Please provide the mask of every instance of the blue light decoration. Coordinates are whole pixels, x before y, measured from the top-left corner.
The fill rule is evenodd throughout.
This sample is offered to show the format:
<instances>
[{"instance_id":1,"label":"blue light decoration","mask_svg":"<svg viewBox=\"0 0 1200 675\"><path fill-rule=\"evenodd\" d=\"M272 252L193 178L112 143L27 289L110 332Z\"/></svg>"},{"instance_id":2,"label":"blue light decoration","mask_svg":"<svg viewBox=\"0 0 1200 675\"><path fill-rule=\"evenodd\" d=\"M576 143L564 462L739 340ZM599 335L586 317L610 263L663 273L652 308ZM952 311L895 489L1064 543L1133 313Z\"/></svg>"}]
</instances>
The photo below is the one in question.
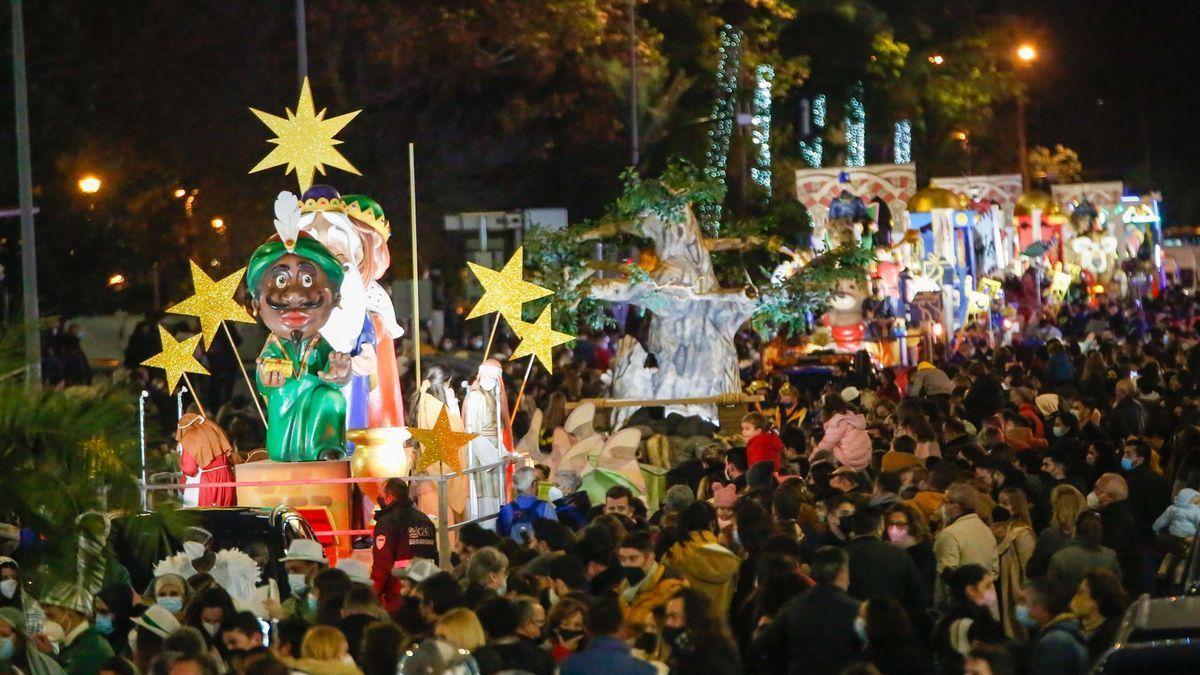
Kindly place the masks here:
<instances>
[{"instance_id":1,"label":"blue light decoration","mask_svg":"<svg viewBox=\"0 0 1200 675\"><path fill-rule=\"evenodd\" d=\"M911 122L908 118L896 122L894 126L893 155L893 160L895 164L904 164L911 163L911 152L912 132Z\"/></svg>"},{"instance_id":2,"label":"blue light decoration","mask_svg":"<svg viewBox=\"0 0 1200 675\"><path fill-rule=\"evenodd\" d=\"M863 86L860 82L855 85L854 93L846 104L845 114L846 167L860 167L865 165L865 108L863 102Z\"/></svg>"},{"instance_id":3,"label":"blue light decoration","mask_svg":"<svg viewBox=\"0 0 1200 675\"><path fill-rule=\"evenodd\" d=\"M710 142L706 157L705 173L707 177L725 182L727 161L736 111L736 99L741 61L742 32L727 23L721 30L720 60L717 72L718 95L713 105L711 116L713 124L708 133ZM714 234L719 231L722 206L719 202L699 205L699 219L703 232Z\"/></svg>"},{"instance_id":4,"label":"blue light decoration","mask_svg":"<svg viewBox=\"0 0 1200 675\"><path fill-rule=\"evenodd\" d=\"M810 168L821 168L823 158L823 140L822 136L826 121L827 102L825 94L819 94L813 97L810 106L812 130L812 137L810 141L800 140L799 147L801 157Z\"/></svg>"},{"instance_id":5,"label":"blue light decoration","mask_svg":"<svg viewBox=\"0 0 1200 675\"><path fill-rule=\"evenodd\" d=\"M752 132L752 140L757 147L757 157L755 166L750 169L751 179L765 190L768 198L771 194L771 181L772 177L770 140L771 122L772 89L775 72L773 66L764 64L756 67L755 74L755 89L753 103Z\"/></svg>"}]
</instances>

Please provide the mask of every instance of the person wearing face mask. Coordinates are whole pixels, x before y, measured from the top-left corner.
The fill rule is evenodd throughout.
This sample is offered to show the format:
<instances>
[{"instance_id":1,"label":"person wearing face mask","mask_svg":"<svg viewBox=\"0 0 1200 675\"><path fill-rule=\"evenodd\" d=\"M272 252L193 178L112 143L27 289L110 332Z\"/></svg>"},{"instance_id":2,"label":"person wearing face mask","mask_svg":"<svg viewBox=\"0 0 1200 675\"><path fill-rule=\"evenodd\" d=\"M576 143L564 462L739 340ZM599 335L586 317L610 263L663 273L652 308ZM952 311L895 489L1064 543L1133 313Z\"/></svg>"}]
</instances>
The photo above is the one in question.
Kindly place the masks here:
<instances>
[{"instance_id":1,"label":"person wearing face mask","mask_svg":"<svg viewBox=\"0 0 1200 675\"><path fill-rule=\"evenodd\" d=\"M503 596L506 592L507 581L509 573L509 560L499 549L492 547L485 547L475 553L468 562L466 574L466 597L468 606L476 606L485 598L498 595Z\"/></svg>"},{"instance_id":2,"label":"person wearing face mask","mask_svg":"<svg viewBox=\"0 0 1200 675\"><path fill-rule=\"evenodd\" d=\"M182 577L173 573L167 573L161 575L157 575L144 599L166 610L178 619L182 618L184 609L190 597L191 589Z\"/></svg>"},{"instance_id":3,"label":"person wearing face mask","mask_svg":"<svg viewBox=\"0 0 1200 675\"><path fill-rule=\"evenodd\" d=\"M885 675L928 675L933 672L930 661L917 646L919 642L915 638L909 615L902 604L891 598L879 597L863 602L859 614L855 619L854 628L856 634L865 646L860 658L862 662L872 665Z\"/></svg>"},{"instance_id":4,"label":"person wearing face mask","mask_svg":"<svg viewBox=\"0 0 1200 675\"><path fill-rule=\"evenodd\" d=\"M199 592L185 610L182 624L197 629L202 635L210 651L219 654L223 659L227 654L226 647L221 638L220 627L227 620L232 619L236 612L232 599L226 591L218 586L212 585Z\"/></svg>"},{"instance_id":5,"label":"person wearing face mask","mask_svg":"<svg viewBox=\"0 0 1200 675\"><path fill-rule=\"evenodd\" d=\"M1088 507L1100 513L1103 536L1102 545L1116 551L1123 584L1133 593L1148 592L1153 589L1141 586L1140 559L1137 546L1138 538L1137 526L1130 506L1128 485L1121 475L1114 473L1105 473L1098 478L1093 489L1086 497Z\"/></svg>"},{"instance_id":6,"label":"person wearing face mask","mask_svg":"<svg viewBox=\"0 0 1200 675\"><path fill-rule=\"evenodd\" d=\"M626 625L631 637L654 628L654 615L681 589L687 587L687 582L679 575L656 559L654 542L649 532L643 530L631 533L619 546L618 557L628 585L620 595L627 608Z\"/></svg>"},{"instance_id":7,"label":"person wearing face mask","mask_svg":"<svg viewBox=\"0 0 1200 675\"><path fill-rule=\"evenodd\" d=\"M557 515L553 505L537 496L538 488L535 469L531 467L522 467L513 472L513 488L516 493L515 499L501 507L496 522L496 532L503 537L509 537L521 545L527 544L527 535L531 533L534 522L539 519L557 521Z\"/></svg>"},{"instance_id":8,"label":"person wearing face mask","mask_svg":"<svg viewBox=\"0 0 1200 675\"><path fill-rule=\"evenodd\" d=\"M845 547L850 561L850 582L848 593L859 600L875 598L891 598L901 603L915 616L924 616L927 595L922 578L913 560L902 550L883 541L884 521L880 510L870 507L858 508L852 518L853 537Z\"/></svg>"},{"instance_id":9,"label":"person wearing face mask","mask_svg":"<svg viewBox=\"0 0 1200 675\"><path fill-rule=\"evenodd\" d=\"M710 610L708 598L694 589L685 588L677 591L667 603L662 638L670 648L670 671L680 673L710 673L714 675L742 673L737 650L723 623L715 618Z\"/></svg>"},{"instance_id":10,"label":"person wearing face mask","mask_svg":"<svg viewBox=\"0 0 1200 675\"><path fill-rule=\"evenodd\" d=\"M133 590L126 585L120 584L101 589L95 599L93 625L107 640L117 655L126 654L128 646L127 637L131 626L130 617L133 604Z\"/></svg>"},{"instance_id":11,"label":"person wearing face mask","mask_svg":"<svg viewBox=\"0 0 1200 675\"><path fill-rule=\"evenodd\" d=\"M95 675L99 670L99 664L114 655L113 649L103 635L92 626L89 620L93 612L93 596L79 584L60 583L51 587L42 600L48 622L57 623L65 633L58 655L59 662L70 675Z\"/></svg>"},{"instance_id":12,"label":"person wearing face mask","mask_svg":"<svg viewBox=\"0 0 1200 675\"><path fill-rule=\"evenodd\" d=\"M946 498L940 509L943 527L934 541L934 548L939 574L944 570L966 564L980 564L993 576L999 566L996 541L992 532L975 512L979 497L975 489L963 483L955 483L946 490Z\"/></svg>"},{"instance_id":13,"label":"person wearing face mask","mask_svg":"<svg viewBox=\"0 0 1200 675\"><path fill-rule=\"evenodd\" d=\"M993 576L979 564L967 564L957 567L947 568L941 572L939 578L946 589L949 604L933 630L933 647L935 656L941 665L943 672L959 672L963 660L970 651L972 644L972 635L990 637L989 643L1003 641L1004 631L997 619L999 615L998 600Z\"/></svg>"},{"instance_id":14,"label":"person wearing face mask","mask_svg":"<svg viewBox=\"0 0 1200 675\"><path fill-rule=\"evenodd\" d=\"M328 567L329 562L320 543L314 540L298 539L292 541L281 561L284 563L291 595L282 603L279 612L280 616L299 616L311 624L316 619L316 602L309 599L309 592L314 579L319 572Z\"/></svg>"},{"instance_id":15,"label":"person wearing face mask","mask_svg":"<svg viewBox=\"0 0 1200 675\"><path fill-rule=\"evenodd\" d=\"M1114 643L1128 604L1128 598L1117 576L1107 570L1094 570L1088 573L1071 600L1070 610L1081 622L1090 658L1094 664Z\"/></svg>"},{"instance_id":16,"label":"person wearing face mask","mask_svg":"<svg viewBox=\"0 0 1200 675\"><path fill-rule=\"evenodd\" d=\"M585 643L585 623L589 606L575 597L563 597L547 612L547 642L552 657L556 664L560 664L583 647Z\"/></svg>"},{"instance_id":17,"label":"person wearing face mask","mask_svg":"<svg viewBox=\"0 0 1200 675\"><path fill-rule=\"evenodd\" d=\"M1151 448L1145 441L1138 439L1129 439L1125 444L1120 462L1129 489L1129 503L1138 531L1138 545L1144 552L1156 548L1153 524L1158 517L1171 503L1170 483L1161 474L1154 471L1151 466ZM1153 561L1154 567L1157 568L1157 561Z\"/></svg>"},{"instance_id":18,"label":"person wearing face mask","mask_svg":"<svg viewBox=\"0 0 1200 675\"><path fill-rule=\"evenodd\" d=\"M461 418L466 432L478 435L469 444L469 468L494 464L514 449L514 444L501 364L496 359L487 359L479 368L475 379L464 398ZM481 474L477 473L471 476L470 497L468 504L468 517L473 519L498 512L501 505L500 480L495 470Z\"/></svg>"},{"instance_id":19,"label":"person wearing face mask","mask_svg":"<svg viewBox=\"0 0 1200 675\"><path fill-rule=\"evenodd\" d=\"M537 675L552 675L555 670L555 662L548 652L520 636L518 632L521 627L521 617L516 603L504 597L487 598L477 609L476 613L487 638L486 644L474 650L473 654L484 672L519 672Z\"/></svg>"},{"instance_id":20,"label":"person wearing face mask","mask_svg":"<svg viewBox=\"0 0 1200 675\"><path fill-rule=\"evenodd\" d=\"M64 675L65 670L49 656L39 651L31 633L27 630L22 611L12 606L0 608L0 672L7 672L11 669L29 675Z\"/></svg>"},{"instance_id":21,"label":"person wearing face mask","mask_svg":"<svg viewBox=\"0 0 1200 675\"><path fill-rule=\"evenodd\" d=\"M407 567L415 557L438 562L438 553L435 538L435 528L429 517L414 507L409 495L409 484L398 478L390 478L383 483L379 498L381 508L376 515L373 541L371 577L374 587L385 609L392 611L396 609L400 601L402 584L396 573Z\"/></svg>"},{"instance_id":22,"label":"person wearing face mask","mask_svg":"<svg viewBox=\"0 0 1200 675\"><path fill-rule=\"evenodd\" d=\"M1027 672L1035 674L1072 675L1082 675L1089 670L1089 657L1080 621L1069 611L1070 596L1057 581L1047 576L1029 581L1023 591L1023 603L1017 606L1017 617L1031 632L1027 666Z\"/></svg>"},{"instance_id":23,"label":"person wearing face mask","mask_svg":"<svg viewBox=\"0 0 1200 675\"><path fill-rule=\"evenodd\" d=\"M0 555L0 608L11 607L18 609L24 614L25 625L31 635L41 632L46 617L43 609L36 599L23 588L20 565L12 558Z\"/></svg>"},{"instance_id":24,"label":"person wearing face mask","mask_svg":"<svg viewBox=\"0 0 1200 675\"><path fill-rule=\"evenodd\" d=\"M924 517L923 513L908 503L898 503L887 510L885 517L885 536L888 543L903 550L913 561L921 577L925 594L925 603L928 607L932 603L936 577L936 562L929 530L928 519Z\"/></svg>"}]
</instances>

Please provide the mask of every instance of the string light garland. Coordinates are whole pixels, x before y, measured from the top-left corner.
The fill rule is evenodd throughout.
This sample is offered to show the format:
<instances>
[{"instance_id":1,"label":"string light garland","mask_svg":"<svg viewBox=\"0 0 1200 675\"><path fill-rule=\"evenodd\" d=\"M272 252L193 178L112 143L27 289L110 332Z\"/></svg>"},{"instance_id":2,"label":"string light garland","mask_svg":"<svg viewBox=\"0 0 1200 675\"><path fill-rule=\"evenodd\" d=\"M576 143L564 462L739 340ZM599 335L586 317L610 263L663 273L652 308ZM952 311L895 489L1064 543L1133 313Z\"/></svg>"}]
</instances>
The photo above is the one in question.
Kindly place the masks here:
<instances>
[{"instance_id":1,"label":"string light garland","mask_svg":"<svg viewBox=\"0 0 1200 675\"><path fill-rule=\"evenodd\" d=\"M705 176L724 182L726 175L727 160L736 112L736 95L740 73L742 32L727 23L721 31L720 59L717 74L718 95L713 105L711 116L713 124L708 133L710 142L706 157ZM703 231L712 234L718 233L722 209L722 205L718 203L700 204L699 217Z\"/></svg>"},{"instance_id":2,"label":"string light garland","mask_svg":"<svg viewBox=\"0 0 1200 675\"><path fill-rule=\"evenodd\" d=\"M895 164L904 164L911 163L911 153L912 131L911 122L908 118L896 122L894 126L893 153L893 160Z\"/></svg>"},{"instance_id":3,"label":"string light garland","mask_svg":"<svg viewBox=\"0 0 1200 675\"><path fill-rule=\"evenodd\" d=\"M813 131L811 140L800 140L799 145L801 157L810 168L821 168L823 159L823 140L822 136L826 121L827 100L824 94L815 95L810 103L811 123Z\"/></svg>"},{"instance_id":4,"label":"string light garland","mask_svg":"<svg viewBox=\"0 0 1200 675\"><path fill-rule=\"evenodd\" d=\"M846 167L860 167L865 165L865 108L863 102L863 87L861 82L856 84L854 93L846 104L845 117Z\"/></svg>"},{"instance_id":5,"label":"string light garland","mask_svg":"<svg viewBox=\"0 0 1200 675\"><path fill-rule=\"evenodd\" d=\"M755 88L753 104L754 113L752 119L752 139L757 147L757 160L755 166L751 168L751 179L765 190L770 198L772 177L771 164L772 159L770 145L772 94L773 81L775 74L774 67L766 63L755 67Z\"/></svg>"}]
</instances>

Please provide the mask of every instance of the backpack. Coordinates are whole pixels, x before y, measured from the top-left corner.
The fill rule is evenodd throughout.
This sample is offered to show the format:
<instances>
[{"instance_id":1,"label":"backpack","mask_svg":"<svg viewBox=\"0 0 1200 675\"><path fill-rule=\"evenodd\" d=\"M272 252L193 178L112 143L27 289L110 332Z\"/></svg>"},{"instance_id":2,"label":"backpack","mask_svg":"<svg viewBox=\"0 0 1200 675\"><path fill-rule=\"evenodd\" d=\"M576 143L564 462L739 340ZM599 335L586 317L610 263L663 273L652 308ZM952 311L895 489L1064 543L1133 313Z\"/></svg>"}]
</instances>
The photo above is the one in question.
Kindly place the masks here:
<instances>
[{"instance_id":1,"label":"backpack","mask_svg":"<svg viewBox=\"0 0 1200 675\"><path fill-rule=\"evenodd\" d=\"M540 505L546 503L539 499L532 504L530 508L526 509L519 508L517 500L512 503L513 511L512 524L510 532L510 537L519 544L524 545L528 543L526 533L532 536L534 522L540 517Z\"/></svg>"}]
</instances>

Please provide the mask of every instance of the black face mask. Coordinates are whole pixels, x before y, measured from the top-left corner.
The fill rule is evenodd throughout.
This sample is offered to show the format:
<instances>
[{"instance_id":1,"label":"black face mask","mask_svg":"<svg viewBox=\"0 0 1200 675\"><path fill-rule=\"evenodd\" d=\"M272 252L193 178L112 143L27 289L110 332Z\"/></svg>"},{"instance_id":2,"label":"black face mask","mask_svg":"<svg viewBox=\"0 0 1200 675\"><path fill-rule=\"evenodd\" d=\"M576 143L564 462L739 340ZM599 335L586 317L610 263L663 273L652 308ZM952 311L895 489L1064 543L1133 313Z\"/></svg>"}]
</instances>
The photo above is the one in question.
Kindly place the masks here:
<instances>
[{"instance_id":1,"label":"black face mask","mask_svg":"<svg viewBox=\"0 0 1200 675\"><path fill-rule=\"evenodd\" d=\"M682 627L664 627L661 632L663 639L674 648L682 648L687 642L686 628Z\"/></svg>"},{"instance_id":2,"label":"black face mask","mask_svg":"<svg viewBox=\"0 0 1200 675\"><path fill-rule=\"evenodd\" d=\"M625 578L630 585L636 585L646 578L646 571L640 567L627 566L622 568Z\"/></svg>"},{"instance_id":3,"label":"black face mask","mask_svg":"<svg viewBox=\"0 0 1200 675\"><path fill-rule=\"evenodd\" d=\"M585 631L579 630L570 630L559 628L555 632L561 642L567 642L583 635Z\"/></svg>"}]
</instances>

